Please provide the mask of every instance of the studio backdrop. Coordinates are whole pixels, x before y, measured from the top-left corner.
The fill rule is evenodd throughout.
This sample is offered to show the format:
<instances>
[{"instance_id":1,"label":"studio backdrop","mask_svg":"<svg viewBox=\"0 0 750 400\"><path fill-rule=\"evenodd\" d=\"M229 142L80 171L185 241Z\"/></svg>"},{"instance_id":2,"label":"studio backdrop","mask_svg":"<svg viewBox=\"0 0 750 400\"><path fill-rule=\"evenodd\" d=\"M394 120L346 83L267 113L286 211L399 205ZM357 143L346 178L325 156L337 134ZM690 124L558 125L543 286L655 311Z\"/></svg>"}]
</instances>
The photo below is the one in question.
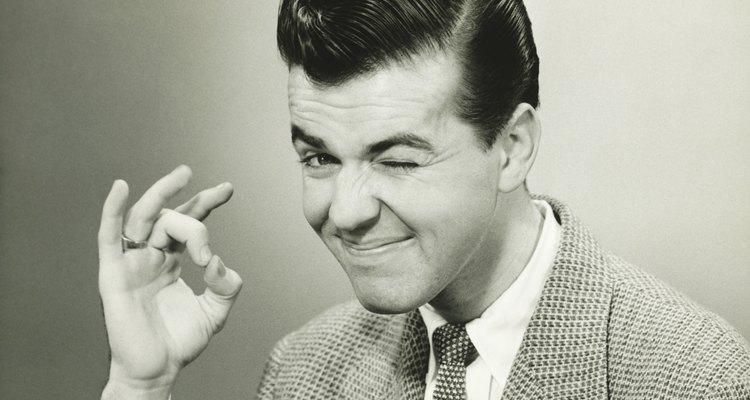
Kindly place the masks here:
<instances>
[{"instance_id":1,"label":"studio backdrop","mask_svg":"<svg viewBox=\"0 0 750 400\"><path fill-rule=\"evenodd\" d=\"M212 214L208 221L214 250L245 279L245 286L228 323L201 357L180 375L173 400L252 398L272 343L330 305L353 298L346 276L302 217L299 165L291 146L286 95L286 71L275 50L276 1L183 1L5 0L0 3L0 355L0 397L4 399L55 399L96 398L107 378L107 345L97 288L96 235L101 204L114 178L127 179L134 197L181 162L192 166L196 176L181 200L204 188L229 180L237 188L232 201ZM527 2L541 59L542 146L528 183L532 192L548 194L566 202L606 247L661 278L731 322L746 338L750 337L750 9L750 2L740 0L660 1L533 1ZM196 291L202 291L201 271L187 263L183 275Z\"/></svg>"}]
</instances>

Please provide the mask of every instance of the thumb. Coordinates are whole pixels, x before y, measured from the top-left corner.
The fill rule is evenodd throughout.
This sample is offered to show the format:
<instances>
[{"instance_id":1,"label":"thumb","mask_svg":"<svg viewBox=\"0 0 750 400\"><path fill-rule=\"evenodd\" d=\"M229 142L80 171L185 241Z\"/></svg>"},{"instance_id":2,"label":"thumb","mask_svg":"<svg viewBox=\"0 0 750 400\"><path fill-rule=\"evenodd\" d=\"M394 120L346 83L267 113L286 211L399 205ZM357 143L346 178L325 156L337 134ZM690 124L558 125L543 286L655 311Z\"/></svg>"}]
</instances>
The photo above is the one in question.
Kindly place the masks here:
<instances>
[{"instance_id":1,"label":"thumb","mask_svg":"<svg viewBox=\"0 0 750 400\"><path fill-rule=\"evenodd\" d=\"M222 328L233 305L242 287L243 283L242 279L234 270L227 268L219 257L214 255L208 264L204 273L204 280L207 286L204 292L200 297L203 302L207 306L205 310L211 320L214 327L214 331L217 332Z\"/></svg>"}]
</instances>

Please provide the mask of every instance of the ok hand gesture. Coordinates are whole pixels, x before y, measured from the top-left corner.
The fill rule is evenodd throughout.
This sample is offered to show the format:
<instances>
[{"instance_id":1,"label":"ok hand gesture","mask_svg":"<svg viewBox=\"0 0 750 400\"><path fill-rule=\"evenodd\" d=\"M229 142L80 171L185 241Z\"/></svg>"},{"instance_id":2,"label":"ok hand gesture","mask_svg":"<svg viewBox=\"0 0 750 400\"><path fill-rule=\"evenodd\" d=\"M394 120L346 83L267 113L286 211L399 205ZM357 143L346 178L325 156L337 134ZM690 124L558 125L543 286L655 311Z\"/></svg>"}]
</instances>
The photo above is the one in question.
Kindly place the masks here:
<instances>
[{"instance_id":1,"label":"ok hand gesture","mask_svg":"<svg viewBox=\"0 0 750 400\"><path fill-rule=\"evenodd\" d=\"M242 285L242 280L236 272L224 266L220 258L211 252L206 226L201 222L214 209L229 201L233 188L227 183L205 190L174 210L165 209L166 205L190 180L192 173L188 167L180 166L148 189L126 214L128 187L124 181L115 181L104 204L98 238L100 259L99 284L112 359L109 379L103 398L167 398L180 369L193 360L205 349L211 337L222 328ZM207 287L202 295L196 296L180 277L179 255L186 250L196 264L205 268L204 277ZM136 248L124 249L123 237L130 239Z\"/></svg>"}]
</instances>

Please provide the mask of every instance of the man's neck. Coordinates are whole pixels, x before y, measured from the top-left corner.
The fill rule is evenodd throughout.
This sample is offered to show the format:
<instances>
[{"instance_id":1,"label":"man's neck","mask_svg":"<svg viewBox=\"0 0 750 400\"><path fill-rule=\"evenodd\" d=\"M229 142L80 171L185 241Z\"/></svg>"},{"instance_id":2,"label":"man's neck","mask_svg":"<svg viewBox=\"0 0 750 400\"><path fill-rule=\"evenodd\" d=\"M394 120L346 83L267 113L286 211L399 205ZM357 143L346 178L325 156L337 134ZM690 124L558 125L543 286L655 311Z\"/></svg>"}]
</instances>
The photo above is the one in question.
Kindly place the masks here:
<instances>
[{"instance_id":1,"label":"man's neck","mask_svg":"<svg viewBox=\"0 0 750 400\"><path fill-rule=\"evenodd\" d=\"M507 214L513 216L499 226L494 239L485 245L497 247L496 258L492 260L479 260L472 265L467 265L466 270L462 272L463 277L458 279L438 296L430 302L434 309L449 322L466 322L478 317L497 299L507 290L525 268L534 252L544 224L544 219L528 194L524 193L523 197L514 204L513 211Z\"/></svg>"}]
</instances>

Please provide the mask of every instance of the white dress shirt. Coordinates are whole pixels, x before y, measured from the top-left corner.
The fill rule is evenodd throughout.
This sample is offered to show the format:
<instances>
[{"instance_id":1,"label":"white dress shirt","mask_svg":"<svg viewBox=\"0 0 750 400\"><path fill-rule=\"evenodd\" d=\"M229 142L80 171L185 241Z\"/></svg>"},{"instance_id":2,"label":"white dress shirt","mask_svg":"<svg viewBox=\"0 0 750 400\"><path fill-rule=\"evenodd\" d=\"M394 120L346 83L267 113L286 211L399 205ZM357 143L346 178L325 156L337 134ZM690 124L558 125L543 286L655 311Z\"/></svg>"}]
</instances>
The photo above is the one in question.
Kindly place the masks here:
<instances>
[{"instance_id":1,"label":"white dress shirt","mask_svg":"<svg viewBox=\"0 0 750 400\"><path fill-rule=\"evenodd\" d=\"M559 243L561 229L549 204L545 201L535 200L534 204L543 216L544 222L534 251L527 265L507 290L484 311L480 317L466 323L466 330L479 355L467 368L466 385L468 400L500 399L509 375L513 361L520 347L524 334L543 289L546 276L552 266ZM419 309L426 326L432 350L432 335L436 328L447 322L427 303ZM437 378L437 365L434 351L431 351L426 381L425 400L432 400Z\"/></svg>"}]
</instances>

